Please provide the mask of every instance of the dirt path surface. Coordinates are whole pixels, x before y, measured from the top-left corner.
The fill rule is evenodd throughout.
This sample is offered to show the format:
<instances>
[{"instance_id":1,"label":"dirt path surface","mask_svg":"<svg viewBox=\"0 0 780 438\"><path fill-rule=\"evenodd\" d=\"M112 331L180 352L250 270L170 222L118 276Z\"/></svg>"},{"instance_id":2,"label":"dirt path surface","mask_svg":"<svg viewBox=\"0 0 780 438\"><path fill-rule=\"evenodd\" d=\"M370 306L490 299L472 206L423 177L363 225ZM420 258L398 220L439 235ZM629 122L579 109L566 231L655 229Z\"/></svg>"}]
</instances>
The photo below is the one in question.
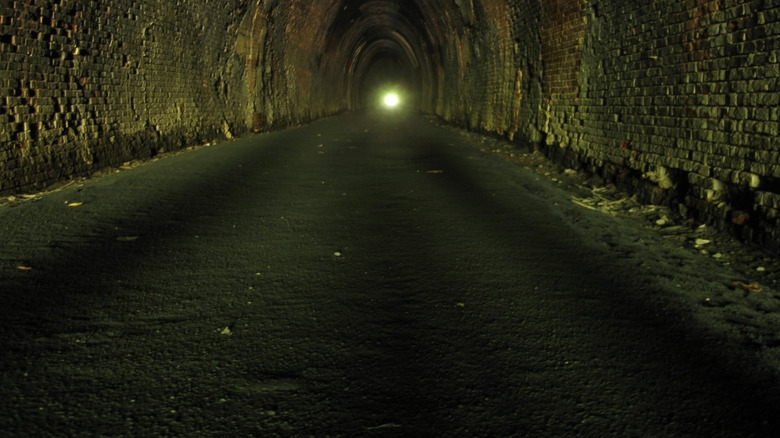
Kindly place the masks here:
<instances>
[{"instance_id":1,"label":"dirt path surface","mask_svg":"<svg viewBox=\"0 0 780 438\"><path fill-rule=\"evenodd\" d=\"M295 129L198 149L109 175L26 201L0 205L1 370L0 427L3 436L146 436L548 437L777 436L780 394L771 361L776 349L777 299L768 287L760 293L729 286L735 275L710 260L653 240L654 236L617 218L573 204L570 194L519 166L475 147L472 136L421 118L378 119L375 115L352 114ZM751 344L724 314L765 337Z\"/></svg>"}]
</instances>

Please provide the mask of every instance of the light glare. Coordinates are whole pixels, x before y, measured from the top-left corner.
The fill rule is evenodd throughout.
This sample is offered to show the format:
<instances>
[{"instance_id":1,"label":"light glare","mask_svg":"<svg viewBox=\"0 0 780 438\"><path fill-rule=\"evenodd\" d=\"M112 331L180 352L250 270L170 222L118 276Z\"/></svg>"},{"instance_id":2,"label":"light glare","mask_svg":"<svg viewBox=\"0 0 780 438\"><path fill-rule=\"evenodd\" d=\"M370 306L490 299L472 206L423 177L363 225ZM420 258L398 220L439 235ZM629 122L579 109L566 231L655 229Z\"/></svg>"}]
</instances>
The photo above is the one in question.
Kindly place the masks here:
<instances>
[{"instance_id":1,"label":"light glare","mask_svg":"<svg viewBox=\"0 0 780 438\"><path fill-rule=\"evenodd\" d=\"M397 95L393 93L390 93L385 96L384 101L385 105L389 107L394 107L398 105L399 103L399 99Z\"/></svg>"}]
</instances>

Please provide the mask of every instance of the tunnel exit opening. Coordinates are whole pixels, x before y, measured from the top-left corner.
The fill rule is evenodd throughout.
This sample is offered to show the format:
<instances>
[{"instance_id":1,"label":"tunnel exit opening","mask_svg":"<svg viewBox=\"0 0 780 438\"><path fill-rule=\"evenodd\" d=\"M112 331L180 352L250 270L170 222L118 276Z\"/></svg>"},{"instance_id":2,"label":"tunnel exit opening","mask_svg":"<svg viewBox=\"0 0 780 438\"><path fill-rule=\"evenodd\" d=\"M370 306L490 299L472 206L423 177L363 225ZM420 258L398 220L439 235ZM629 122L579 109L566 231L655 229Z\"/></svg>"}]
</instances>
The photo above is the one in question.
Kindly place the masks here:
<instances>
[{"instance_id":1,"label":"tunnel exit opening","mask_svg":"<svg viewBox=\"0 0 780 438\"><path fill-rule=\"evenodd\" d=\"M416 107L414 79L407 69L392 56L388 55L378 57L369 63L357 86L356 95L358 108L364 109L405 110L409 110Z\"/></svg>"}]
</instances>

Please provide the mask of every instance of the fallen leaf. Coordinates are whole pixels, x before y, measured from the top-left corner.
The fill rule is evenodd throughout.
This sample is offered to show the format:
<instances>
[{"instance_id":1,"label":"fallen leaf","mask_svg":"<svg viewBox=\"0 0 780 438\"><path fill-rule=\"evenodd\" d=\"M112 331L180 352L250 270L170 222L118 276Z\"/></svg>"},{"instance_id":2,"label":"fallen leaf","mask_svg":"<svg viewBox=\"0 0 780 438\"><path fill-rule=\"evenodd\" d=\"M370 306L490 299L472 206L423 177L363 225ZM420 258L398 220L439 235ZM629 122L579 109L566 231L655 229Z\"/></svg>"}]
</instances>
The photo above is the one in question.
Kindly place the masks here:
<instances>
[{"instance_id":1,"label":"fallen leaf","mask_svg":"<svg viewBox=\"0 0 780 438\"><path fill-rule=\"evenodd\" d=\"M572 202L582 207L588 208L588 209L596 211L600 211L598 209L591 206L585 203L578 199L573 197L572 200Z\"/></svg>"},{"instance_id":2,"label":"fallen leaf","mask_svg":"<svg viewBox=\"0 0 780 438\"><path fill-rule=\"evenodd\" d=\"M752 283L748 284L744 282L739 281L735 281L732 283L736 286L741 287L747 290L755 292L760 292L761 290L758 283Z\"/></svg>"},{"instance_id":3,"label":"fallen leaf","mask_svg":"<svg viewBox=\"0 0 780 438\"><path fill-rule=\"evenodd\" d=\"M465 304L463 302L459 302L455 304L457 305L455 306L461 307L465 307Z\"/></svg>"},{"instance_id":4,"label":"fallen leaf","mask_svg":"<svg viewBox=\"0 0 780 438\"><path fill-rule=\"evenodd\" d=\"M23 271L28 271L32 270L32 268L27 266L19 265L21 266L17 266L17 269Z\"/></svg>"},{"instance_id":5,"label":"fallen leaf","mask_svg":"<svg viewBox=\"0 0 780 438\"><path fill-rule=\"evenodd\" d=\"M225 327L225 328L221 330L220 334L223 335L232 335L232 332L229 327Z\"/></svg>"},{"instance_id":6,"label":"fallen leaf","mask_svg":"<svg viewBox=\"0 0 780 438\"><path fill-rule=\"evenodd\" d=\"M68 204L68 207L77 207L83 205L83 202L73 202Z\"/></svg>"},{"instance_id":7,"label":"fallen leaf","mask_svg":"<svg viewBox=\"0 0 780 438\"><path fill-rule=\"evenodd\" d=\"M381 425L372 427L367 427L366 430L376 430L385 429L398 428L402 427L402 425L394 423L386 423Z\"/></svg>"},{"instance_id":8,"label":"fallen leaf","mask_svg":"<svg viewBox=\"0 0 780 438\"><path fill-rule=\"evenodd\" d=\"M428 170L427 173L432 174L440 174L445 172L442 170Z\"/></svg>"}]
</instances>

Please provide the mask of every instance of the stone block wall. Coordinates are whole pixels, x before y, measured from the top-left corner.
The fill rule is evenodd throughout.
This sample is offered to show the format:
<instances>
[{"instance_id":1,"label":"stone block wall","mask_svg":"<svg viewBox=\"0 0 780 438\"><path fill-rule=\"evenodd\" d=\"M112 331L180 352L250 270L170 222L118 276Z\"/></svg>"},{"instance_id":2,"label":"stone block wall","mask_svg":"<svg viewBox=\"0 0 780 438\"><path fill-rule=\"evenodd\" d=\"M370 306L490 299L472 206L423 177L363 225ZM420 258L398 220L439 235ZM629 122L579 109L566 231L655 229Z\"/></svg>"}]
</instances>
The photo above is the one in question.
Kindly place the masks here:
<instances>
[{"instance_id":1,"label":"stone block wall","mask_svg":"<svg viewBox=\"0 0 780 438\"><path fill-rule=\"evenodd\" d=\"M442 57L437 104L434 112L446 120L460 124L470 129L498 133L512 132L517 129L519 115L516 110L521 95L519 73L513 63L513 47L508 6L506 0L486 0L482 2L459 2L459 15L451 17L442 39L445 43Z\"/></svg>"},{"instance_id":2,"label":"stone block wall","mask_svg":"<svg viewBox=\"0 0 780 438\"><path fill-rule=\"evenodd\" d=\"M543 138L540 128L544 126L541 109L544 101L542 87L543 69L542 10L538 2L512 2L509 10L512 36L512 46L514 67L517 73L515 79L517 94L517 104L514 110L512 127L506 135L512 140L516 134L524 142L539 143Z\"/></svg>"},{"instance_id":3,"label":"stone block wall","mask_svg":"<svg viewBox=\"0 0 780 438\"><path fill-rule=\"evenodd\" d=\"M582 11L584 0L548 0L541 10L542 19L541 36L542 59L544 60L543 71L544 97L549 100L553 95L576 93L578 85L577 80L577 75L581 65L581 57L580 48L584 34Z\"/></svg>"},{"instance_id":4,"label":"stone block wall","mask_svg":"<svg viewBox=\"0 0 780 438\"><path fill-rule=\"evenodd\" d=\"M549 112L549 144L571 149L597 167L613 166L618 172L656 183L658 199L673 199L682 213L731 231L742 238L776 248L780 237L780 145L778 138L780 107L780 66L777 55L780 44L780 2L739 0L662 1L646 3L609 0L591 0L583 5L581 18L572 17L572 21L584 21L584 39L580 47L581 57L577 89L551 101Z\"/></svg>"},{"instance_id":5,"label":"stone block wall","mask_svg":"<svg viewBox=\"0 0 780 438\"><path fill-rule=\"evenodd\" d=\"M613 0L509 0L509 16L515 47L514 56L522 97L506 96L505 101L515 100L520 123L509 128L495 121L481 130L496 132L539 145L552 157L567 165L598 173L617 183L637 191L645 200L668 204L685 217L692 217L731 232L744 239L777 249L780 238L780 137L780 2L772 0L665 0L651 1Z\"/></svg>"},{"instance_id":6,"label":"stone block wall","mask_svg":"<svg viewBox=\"0 0 780 438\"><path fill-rule=\"evenodd\" d=\"M292 8L276 8L276 1L244 0L191 0L180 2L145 0L21 0L0 2L0 195L39 190L57 181L181 147L244 133L287 126L341 110L338 90L322 86L311 74L314 68L313 43L295 39L317 34L300 31L316 24L307 22L286 26L302 13Z\"/></svg>"}]
</instances>

